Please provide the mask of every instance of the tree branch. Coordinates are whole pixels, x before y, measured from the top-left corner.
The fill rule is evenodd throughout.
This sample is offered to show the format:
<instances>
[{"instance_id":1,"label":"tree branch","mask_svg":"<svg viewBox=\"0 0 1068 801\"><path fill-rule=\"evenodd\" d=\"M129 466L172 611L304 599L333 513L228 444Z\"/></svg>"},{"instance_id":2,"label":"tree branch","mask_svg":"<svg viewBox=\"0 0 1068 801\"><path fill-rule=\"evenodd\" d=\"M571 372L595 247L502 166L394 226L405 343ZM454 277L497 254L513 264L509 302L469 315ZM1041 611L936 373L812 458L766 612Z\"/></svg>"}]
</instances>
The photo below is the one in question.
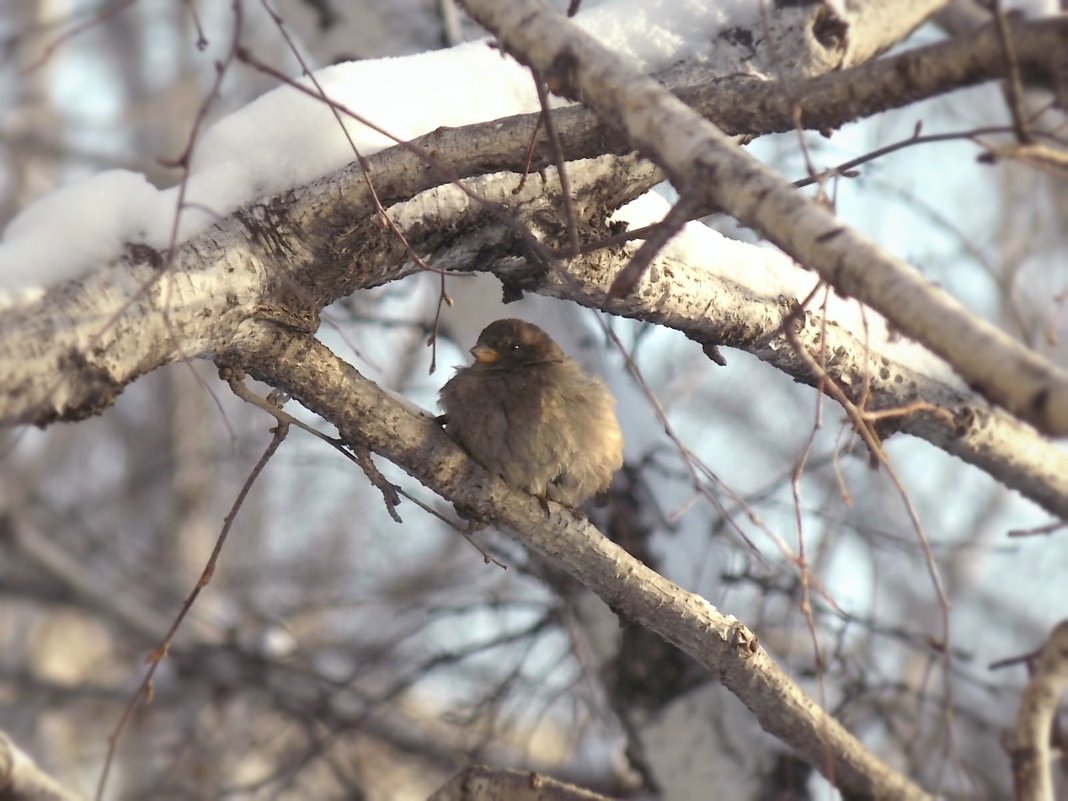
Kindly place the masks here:
<instances>
[{"instance_id":1,"label":"tree branch","mask_svg":"<svg viewBox=\"0 0 1068 801\"><path fill-rule=\"evenodd\" d=\"M639 246L635 241L620 249L594 251L551 267L514 258L507 244L511 235L507 227L486 225L468 235L460 236L435 254L436 263L449 269L493 271L511 293L530 291L679 330L703 346L727 346L745 350L806 384L817 386L819 382L787 342L780 327L808 291L811 276L801 273L789 259L774 251L756 250L696 226L686 259L674 252L660 255L636 292L625 298L611 298L609 288ZM814 358L830 354L824 369L854 403L865 402L869 411L909 408L920 402L936 409L901 415L876 426L883 438L898 430L915 435L983 470L1060 517L1068 516L1068 454L1023 422L989 404L960 384L946 365L912 342L893 342L882 318L869 311L867 339L855 314L847 316L841 302L826 320L818 310L807 311L798 322L798 335ZM516 208L517 217L547 242L559 227L538 208ZM463 209L443 197L456 191L444 186L432 192L439 201L439 224L456 231L462 224ZM419 217L396 208L394 214Z\"/></svg>"},{"instance_id":2,"label":"tree branch","mask_svg":"<svg viewBox=\"0 0 1068 801\"><path fill-rule=\"evenodd\" d=\"M1068 435L1068 371L1055 366L978 317L915 270L848 227L818 203L803 196L775 172L741 151L721 132L651 78L640 72L557 12L533 0L498 3L493 0L465 0L465 5L476 19L499 37L503 47L523 63L538 67L563 95L578 98L627 132L634 146L661 166L676 186L702 186L707 204L721 208L759 232L832 285L841 295L857 298L881 313L897 328L947 360L974 389L1046 433Z\"/></svg>"},{"instance_id":3,"label":"tree branch","mask_svg":"<svg viewBox=\"0 0 1068 801\"><path fill-rule=\"evenodd\" d=\"M0 801L80 801L81 797L65 789L38 767L34 761L13 743L4 732L0 732Z\"/></svg>"},{"instance_id":4,"label":"tree branch","mask_svg":"<svg viewBox=\"0 0 1068 801\"><path fill-rule=\"evenodd\" d=\"M1062 697L1068 690L1068 621L1062 621L1054 629L1038 655L1033 674L1022 696L1013 740L1009 749L1012 762L1017 801L1051 801L1055 798L1052 770L1053 757L1051 746L1056 715Z\"/></svg>"},{"instance_id":5,"label":"tree branch","mask_svg":"<svg viewBox=\"0 0 1068 801\"><path fill-rule=\"evenodd\" d=\"M530 771L497 770L481 766L470 766L457 773L429 797L426 801L497 801L504 798L514 801L613 801L607 797Z\"/></svg>"},{"instance_id":6,"label":"tree branch","mask_svg":"<svg viewBox=\"0 0 1068 801\"><path fill-rule=\"evenodd\" d=\"M331 296L343 286L383 283L414 272L402 249L385 247L379 224L346 236L323 224L312 233L304 227L307 205L297 201L302 217L260 207L249 209L180 249L171 271L161 277L148 262L123 261L125 271L107 270L49 292L40 302L0 314L0 371L10 378L0 389L0 419L45 423L60 416L74 419L100 410L140 374L182 358L211 357L229 347L247 319L274 319L301 330L313 331L314 317L286 313L287 304L305 304L312 294ZM547 243L560 234L552 175L513 194L520 177L506 174L469 181L469 189L511 212L511 225L485 218L462 191L443 186L391 207L390 215L418 251L432 254L435 266L452 271L493 270L511 291L532 291L680 330L704 346L724 345L746 350L803 382L816 381L780 335L779 325L809 289L788 258L704 232L711 242L692 249L706 260L695 264L672 254L660 256L634 295L611 299L607 290L638 244L592 252L552 267L516 258L514 224L528 225ZM947 376L918 371L908 346L863 339L854 321L827 320L810 311L799 334L818 358L822 336L832 357L825 369L857 403L863 390L870 393L869 409L902 408L921 400L945 410L946 415L917 412L879 426L883 437L897 430L919 436L978 467L1060 517L1068 517L1068 456L1029 426L990 406ZM647 164L610 158L569 165L577 209L592 238L611 234L603 215L655 181L658 173ZM322 216L341 215L350 202L343 192L313 186ZM247 221L270 215L275 221L268 251ZM136 303L125 299L133 280L153 286ZM325 206L324 196L332 197L337 207ZM323 254L314 266L304 260Z\"/></svg>"},{"instance_id":7,"label":"tree branch","mask_svg":"<svg viewBox=\"0 0 1068 801\"><path fill-rule=\"evenodd\" d=\"M369 381L312 337L293 333L273 325L250 323L222 359L277 387L336 426L347 442L365 444L447 499L491 521L520 543L557 563L600 596L610 607L656 632L698 660L751 710L766 730L783 740L839 785L860 794L910 799L929 798L923 791L885 765L812 701L761 648L752 632L696 594L688 593L644 565L586 522L575 519L570 510L551 503L548 519L537 498L511 489L467 457L429 415L407 405Z\"/></svg>"}]
</instances>

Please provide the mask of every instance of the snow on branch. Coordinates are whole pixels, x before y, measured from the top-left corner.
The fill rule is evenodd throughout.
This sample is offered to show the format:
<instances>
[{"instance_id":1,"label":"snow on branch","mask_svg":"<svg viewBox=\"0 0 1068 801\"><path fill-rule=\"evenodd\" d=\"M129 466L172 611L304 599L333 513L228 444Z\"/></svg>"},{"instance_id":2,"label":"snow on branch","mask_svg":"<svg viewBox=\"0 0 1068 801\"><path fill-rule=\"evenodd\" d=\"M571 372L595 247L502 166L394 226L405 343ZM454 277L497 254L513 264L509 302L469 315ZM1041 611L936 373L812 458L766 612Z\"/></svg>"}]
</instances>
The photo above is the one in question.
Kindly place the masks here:
<instances>
[{"instance_id":1,"label":"snow on branch","mask_svg":"<svg viewBox=\"0 0 1068 801\"><path fill-rule=\"evenodd\" d=\"M270 319L301 330L315 331L319 307L359 289L397 280L416 269L374 219L364 183L353 170L278 202L250 207L180 248L170 270L158 271L159 254L137 248L109 269L49 291L41 301L0 313L0 369L11 378L0 396L0 420L43 422L97 414L140 374L183 358L210 358L229 347L249 320ZM597 250L552 266L515 258L516 225L549 240L545 225L558 206L552 170L517 194L518 175L502 174L467 181L466 193L448 184L393 205L388 212L404 236L440 270L492 270L514 291L533 291L674 328L702 343L744 349L807 384L816 380L781 336L780 325L813 288L816 279L778 251L731 241L698 224L688 226L659 257L635 293L623 299L609 298L608 287L627 263L635 245ZM834 300L825 321L819 308L809 310L799 332L817 359L821 340L831 357L825 369L856 402L866 390L871 411L905 409L919 401L934 407L892 417L877 428L884 437L898 430L919 436L975 465L1059 516L1068 515L1068 456L1027 425L988 404L960 384L945 364L911 342L893 342L879 315L861 317L858 304ZM569 165L577 207L589 214L610 198L610 209L640 194L659 178L656 171L631 159L606 158ZM393 148L370 157L378 182L396 192L427 179L412 171L408 152ZM633 229L657 220L667 209L663 200L650 196L616 215ZM611 235L608 219L585 220L595 238ZM471 194L508 213L494 216Z\"/></svg>"},{"instance_id":2,"label":"snow on branch","mask_svg":"<svg viewBox=\"0 0 1068 801\"><path fill-rule=\"evenodd\" d=\"M465 0L471 14L500 38L503 47L523 62L539 68L559 93L579 99L627 131L634 145L660 165L680 191L701 191L710 206L717 206L758 231L846 296L855 297L883 314L898 329L946 359L966 382L986 397L1049 434L1068 434L1068 371L1059 368L969 311L949 294L928 282L919 272L852 229L818 203L799 194L791 184L734 145L729 138L651 78L609 50L557 12L533 0L499 3L492 0Z\"/></svg>"}]
</instances>

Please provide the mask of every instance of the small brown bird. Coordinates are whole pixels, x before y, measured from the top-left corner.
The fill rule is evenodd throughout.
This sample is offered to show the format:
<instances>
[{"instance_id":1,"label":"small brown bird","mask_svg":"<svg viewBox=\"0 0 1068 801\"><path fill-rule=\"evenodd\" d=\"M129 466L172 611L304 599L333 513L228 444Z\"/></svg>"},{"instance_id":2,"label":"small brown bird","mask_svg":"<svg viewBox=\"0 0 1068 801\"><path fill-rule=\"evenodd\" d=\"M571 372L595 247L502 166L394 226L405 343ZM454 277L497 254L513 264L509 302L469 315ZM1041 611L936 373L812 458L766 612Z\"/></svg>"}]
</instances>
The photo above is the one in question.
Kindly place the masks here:
<instances>
[{"instance_id":1,"label":"small brown bird","mask_svg":"<svg viewBox=\"0 0 1068 801\"><path fill-rule=\"evenodd\" d=\"M520 319L501 319L484 328L471 352L477 361L469 367L462 368L441 388L440 403L445 411L446 429L479 463L513 487L573 507L608 488L614 472L622 466L622 436L614 409L616 402L602 381L583 372L541 328Z\"/></svg>"}]
</instances>

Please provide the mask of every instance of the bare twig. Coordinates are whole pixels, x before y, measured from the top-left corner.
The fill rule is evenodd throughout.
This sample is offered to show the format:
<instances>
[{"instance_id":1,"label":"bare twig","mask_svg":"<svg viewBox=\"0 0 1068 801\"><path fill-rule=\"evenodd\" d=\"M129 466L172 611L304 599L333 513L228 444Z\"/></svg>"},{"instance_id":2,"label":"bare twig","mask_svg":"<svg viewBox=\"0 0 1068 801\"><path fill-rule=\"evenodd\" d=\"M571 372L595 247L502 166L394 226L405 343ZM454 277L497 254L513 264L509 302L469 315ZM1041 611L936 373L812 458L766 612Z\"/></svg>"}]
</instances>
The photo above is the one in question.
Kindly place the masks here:
<instances>
[{"instance_id":1,"label":"bare twig","mask_svg":"<svg viewBox=\"0 0 1068 801\"><path fill-rule=\"evenodd\" d=\"M1020 67L1012 37L1008 29L1005 12L1001 0L993 0L993 16L999 40L1003 49L1007 74L1003 85L1013 121L1014 130L1018 141L1021 145L1028 144L1032 141L1032 137L1026 125L1022 102L1023 83L1021 79Z\"/></svg>"},{"instance_id":2,"label":"bare twig","mask_svg":"<svg viewBox=\"0 0 1068 801\"><path fill-rule=\"evenodd\" d=\"M552 118L552 112L549 105L549 96L546 83L538 69L532 66L530 68L542 112L541 119L550 143L557 170L557 176L560 183L561 196L570 244L570 251L567 255L573 256L578 254L580 246L574 209L572 204L570 183L567 176L566 159L561 142Z\"/></svg>"},{"instance_id":3,"label":"bare twig","mask_svg":"<svg viewBox=\"0 0 1068 801\"><path fill-rule=\"evenodd\" d=\"M308 66L301 52L290 36L282 18L272 9L267 0L260 0L262 6L269 15L285 41L290 51L301 66L302 72L314 86L320 100L324 102L331 111L361 168L361 176L364 181L378 217L384 226L400 241L409 257L423 270L440 272L433 268L413 250L407 239L393 220L387 214L371 179L371 168L369 162L359 149L344 123L338 106L329 102L329 98L315 74ZM239 52L239 57L247 63L252 57L243 47Z\"/></svg>"},{"instance_id":4,"label":"bare twig","mask_svg":"<svg viewBox=\"0 0 1068 801\"><path fill-rule=\"evenodd\" d=\"M96 801L101 801L120 738L133 713L142 701L150 702L152 697L152 680L157 669L165 658L176 633L201 592L211 581L225 542L240 509L252 486L287 435L289 426L280 422L273 430L272 440L248 475L231 508L225 517L223 525L211 554L197 582L183 603L171 626L158 646L146 659L149 666L142 681L129 700L115 728L108 739L108 748L95 795Z\"/></svg>"},{"instance_id":5,"label":"bare twig","mask_svg":"<svg viewBox=\"0 0 1068 801\"><path fill-rule=\"evenodd\" d=\"M242 382L239 372L230 367L221 367L221 375L238 397L266 412L277 419L280 425L292 425L308 433L329 445L363 470L372 484L380 490L390 516L398 523L402 522L395 508L399 501L398 495L405 498L461 534L481 555L485 563L492 564L506 570L507 566L476 543L471 537L470 526L461 525L445 516L399 486L390 483L370 461L370 451L362 447L362 454L344 440L326 435L286 412L279 406L251 392Z\"/></svg>"},{"instance_id":6,"label":"bare twig","mask_svg":"<svg viewBox=\"0 0 1068 801\"><path fill-rule=\"evenodd\" d=\"M524 246L541 260L550 263L554 260L553 253L535 238L505 210L474 193L431 152L411 141L402 139L363 116L319 91L313 90L294 80L272 65L258 59L245 49L239 49L237 56L242 62L265 74L270 75L286 85L319 101L387 138L430 168L430 172L440 180L454 185L466 196L487 210L498 220L514 231ZM360 164L366 170L368 166Z\"/></svg>"},{"instance_id":7,"label":"bare twig","mask_svg":"<svg viewBox=\"0 0 1068 801\"><path fill-rule=\"evenodd\" d=\"M703 207L702 196L691 188L685 188L681 191L678 199L661 222L649 228L645 240L631 258L630 262L614 278L609 290L609 296L616 298L622 298L631 294L652 262L663 248L682 228L687 222L699 216L698 211Z\"/></svg>"},{"instance_id":8,"label":"bare twig","mask_svg":"<svg viewBox=\"0 0 1068 801\"><path fill-rule=\"evenodd\" d=\"M1058 520L1051 523L1029 529L1012 529L1006 535L1011 538L1022 538L1042 535L1047 536L1055 533L1068 527L1068 521L1064 520Z\"/></svg>"},{"instance_id":9,"label":"bare twig","mask_svg":"<svg viewBox=\"0 0 1068 801\"><path fill-rule=\"evenodd\" d=\"M937 645L943 662L945 729L948 749L955 753L952 720L952 701L953 697L951 663L949 602L928 537L913 503L889 458L874 427L874 422L860 405L853 402L806 349L792 326L784 328L784 334L799 357L820 380L820 386L845 409L861 437L868 446L873 459L882 465L898 492L924 555L926 567L938 600L941 614L941 642Z\"/></svg>"},{"instance_id":10,"label":"bare twig","mask_svg":"<svg viewBox=\"0 0 1068 801\"><path fill-rule=\"evenodd\" d=\"M269 413L278 421L279 425L294 425L327 442L342 452L363 470L370 482L381 492L387 510L393 520L398 523L403 523L396 509L400 499L398 493L399 487L388 482L373 463L370 453L364 446L354 447L350 453L339 440L335 440L317 431L281 409L281 404L260 397L246 388L242 382L243 375L229 367L222 367L220 371L221 376L228 384L235 395Z\"/></svg>"}]
</instances>

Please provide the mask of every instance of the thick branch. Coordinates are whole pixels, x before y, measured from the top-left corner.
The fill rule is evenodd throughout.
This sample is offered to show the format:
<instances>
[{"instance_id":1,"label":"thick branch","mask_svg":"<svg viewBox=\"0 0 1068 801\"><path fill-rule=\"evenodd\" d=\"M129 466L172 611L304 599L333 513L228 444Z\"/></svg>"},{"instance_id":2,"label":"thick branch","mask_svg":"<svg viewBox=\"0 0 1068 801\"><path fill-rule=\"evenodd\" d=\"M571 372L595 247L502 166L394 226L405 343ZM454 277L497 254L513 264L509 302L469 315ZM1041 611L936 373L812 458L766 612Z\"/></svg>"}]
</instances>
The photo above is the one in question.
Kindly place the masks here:
<instances>
[{"instance_id":1,"label":"thick branch","mask_svg":"<svg viewBox=\"0 0 1068 801\"><path fill-rule=\"evenodd\" d=\"M1014 739L1010 748L1017 801L1054 801L1053 760L1051 739L1054 735L1054 723L1061 699L1068 690L1068 621L1063 621L1056 626L1040 652L1031 677L1021 699Z\"/></svg>"},{"instance_id":2,"label":"thick branch","mask_svg":"<svg viewBox=\"0 0 1068 801\"><path fill-rule=\"evenodd\" d=\"M561 565L613 608L654 631L694 657L741 699L767 730L784 741L841 786L861 795L907 799L928 798L924 792L882 763L800 689L758 644L753 633L699 596L687 592L642 564L586 522L575 519L570 510L554 505L548 519L537 498L512 490L467 457L430 416L382 391L312 337L296 335L273 326L251 324L225 358L257 378L279 388L338 427L344 440L377 452L438 493L493 522L524 545Z\"/></svg>"},{"instance_id":3,"label":"thick branch","mask_svg":"<svg viewBox=\"0 0 1068 801\"><path fill-rule=\"evenodd\" d=\"M722 133L652 79L643 75L557 12L533 0L499 3L494 0L465 0L474 17L497 35L507 51L540 70L566 94L578 98L627 131L633 144L656 161L677 186L702 186L707 201L759 231L846 296L856 297L883 314L894 326L944 358L980 393L1049 434L1068 434L1068 372L1048 362L988 323L976 317L944 291L925 280L920 273L853 230L819 204L803 196L776 173L741 151Z\"/></svg>"},{"instance_id":4,"label":"thick branch","mask_svg":"<svg viewBox=\"0 0 1068 801\"><path fill-rule=\"evenodd\" d=\"M470 234L458 237L433 255L443 269L493 271L511 292L531 291L680 330L701 344L730 346L750 352L796 379L815 386L816 379L781 334L780 325L807 293L812 283L798 289L797 268L780 254L733 243L711 232L687 251L702 254L706 261L690 262L670 253L657 259L635 293L623 299L609 298L608 289L638 244L586 254L550 269L515 258L508 246L511 234L506 226L486 224ZM1023 422L988 403L956 382L947 367L912 342L887 343L884 322L869 311L870 329L884 333L866 340L855 320L823 319L818 309L803 314L798 334L814 359L827 358L824 368L851 400L871 410L901 409L920 402L934 408L895 417L877 427L884 437L898 430L918 436L978 467L1060 517L1068 517L1068 454ZM464 208L445 196L459 194L450 186L431 191L439 211L438 224L457 231L462 225ZM541 206L517 208L517 219L546 241L553 235ZM399 220L414 216L408 207L431 202L421 198L390 210Z\"/></svg>"},{"instance_id":5,"label":"thick branch","mask_svg":"<svg viewBox=\"0 0 1068 801\"><path fill-rule=\"evenodd\" d=\"M749 78L718 79L702 67L688 68L665 83L686 103L729 134L759 134L791 131L798 127L828 131L854 121L960 89L1005 77L1004 51L995 26L989 24L967 34L812 78L791 77L780 81L760 81ZM1063 91L1067 79L1061 69L1068 46L1068 16L1028 22L1013 16L1007 22L1025 76L1033 86Z\"/></svg>"},{"instance_id":6,"label":"thick branch","mask_svg":"<svg viewBox=\"0 0 1068 801\"><path fill-rule=\"evenodd\" d=\"M866 392L868 410L903 409L918 402L935 407L895 417L877 428L884 438L897 431L917 436L983 470L1009 488L1015 489L1057 517L1068 518L1068 454L1034 429L953 382L921 372L898 356L902 347L887 348L865 342L860 335L815 309L801 316L798 334L814 359L827 355L826 371L855 403L863 402ZM742 348L803 383L816 386L819 381L786 343L779 326L801 298L793 295L779 295L709 273L700 266L669 257L660 258L641 292L622 300L607 297L612 278L626 263L626 253L606 257L591 256L571 261L566 271L534 272L525 264L501 264L494 269L506 283L517 284L536 292L680 330L699 343Z\"/></svg>"},{"instance_id":7,"label":"thick branch","mask_svg":"<svg viewBox=\"0 0 1068 801\"><path fill-rule=\"evenodd\" d=\"M281 303L294 303L317 290L356 280L380 282L407 275L413 268L399 249L382 251L380 226L360 229L371 241L355 255L344 237L313 238L275 206L271 242L293 260L282 265L241 224L269 211L253 209L184 247L170 272L134 304L123 300L132 276L149 283L160 277L146 265L128 264L125 274L107 270L80 284L57 288L37 305L0 316L0 365L9 382L0 387L0 417L46 420L60 412L73 417L100 409L139 374L182 357L209 356L228 347L245 319L276 319L292 326L302 321L282 314ZM529 290L678 329L700 343L745 349L804 382L813 383L811 374L776 334L784 317L809 289L792 290L782 276L754 276L754 259L791 268L782 256L736 243L698 248L716 263L687 263L672 255L657 261L635 294L621 300L608 298L607 287L626 263L632 248L601 250L549 269L516 258L514 224L528 226L546 242L559 233L552 170L517 195L512 194L519 176L500 175L469 182L472 191L512 210L512 226L480 215L480 206L453 187L442 187L391 208L390 214L414 246L444 270L494 270L512 290ZM848 325L810 315L801 332L814 358L820 359L820 339L831 357L825 368L856 402L867 378L872 410L924 401L947 411L949 417L919 411L880 427L884 435L898 429L919 436L977 466L1060 517L1068 517L1068 455L1030 428L955 384L923 374L898 359L902 348L884 349L876 342L868 343ZM655 180L656 173L628 160L607 159L570 166L580 216L593 226L592 236L608 235L604 215L624 198ZM333 246L345 251L303 270L313 285L304 290L281 271ZM322 189L316 195L333 195L339 211L347 205L346 195ZM95 336L99 347L82 350ZM310 316L301 330L315 327ZM289 299L275 298L284 289Z\"/></svg>"},{"instance_id":8,"label":"thick branch","mask_svg":"<svg viewBox=\"0 0 1068 801\"><path fill-rule=\"evenodd\" d=\"M398 240L365 205L366 184L347 173L304 189L298 197L281 197L250 205L180 248L169 266L162 265L162 254L144 246L131 247L117 263L77 281L50 288L39 301L0 311L0 421L43 424L59 419L81 419L106 409L128 383L150 370L181 359L210 357L229 345L241 321L250 318L273 320L299 330L316 331L320 308L339 297L404 277L417 269ZM555 188L542 180L530 180L516 193L519 176L499 176L476 184L481 203L463 195L449 200L463 210L459 220L437 205L429 195L404 206L409 215L397 222L418 252L429 253L484 224L509 220L509 207L545 208L555 200ZM589 170L575 165L569 170L580 215L603 217L659 181L659 174L650 164L624 158ZM375 172L376 186L392 186L391 179L404 183L411 178L404 171L389 173L390 159L382 158L383 172ZM507 245L515 248L517 222Z\"/></svg>"},{"instance_id":9,"label":"thick branch","mask_svg":"<svg viewBox=\"0 0 1068 801\"><path fill-rule=\"evenodd\" d=\"M13 743L5 733L0 732L0 801L79 801L80 797L64 788L38 767L34 761Z\"/></svg>"},{"instance_id":10,"label":"thick branch","mask_svg":"<svg viewBox=\"0 0 1068 801\"><path fill-rule=\"evenodd\" d=\"M299 309L282 310L267 290L289 282L302 289L303 297L289 297L286 306L304 306L305 326L313 326L316 309L352 291L399 278L397 247L369 217L375 210L358 167L353 166L288 196L253 204L184 246L161 280L161 253L136 245L121 259L80 283L54 287L41 302L0 312L0 370L7 379L0 393L0 420L39 423L88 416L107 406L131 379L175 359L209 355L249 310L295 314ZM824 128L924 96L997 76L1003 70L999 46L991 29L850 70L806 81L764 82L747 77L722 79L704 69L664 78L703 112L730 130L758 133L789 128L800 96L804 123ZM375 184L385 203L406 199L447 179L521 165L526 142L538 115L533 113L457 129L440 129L415 141L418 150L434 153L436 166L429 168L413 150L395 147L371 156ZM1040 23L1010 22L1023 69L1053 82L1068 33L1068 20L1044 20ZM554 112L568 158L631 149L627 137L580 106ZM550 160L544 144L535 151L535 168ZM193 321L185 316L192 309L201 312Z\"/></svg>"},{"instance_id":11,"label":"thick branch","mask_svg":"<svg viewBox=\"0 0 1068 801\"><path fill-rule=\"evenodd\" d=\"M725 75L713 65L684 65L657 77L665 86L727 133L754 136L793 130L798 126L825 131L875 114L1005 76L1003 52L993 24L969 34L813 78L785 69L780 80L765 80L756 75ZM398 146L371 157L376 188L386 205L451 180L500 171L522 171L526 162L526 149L541 111L453 128L440 128L414 140L410 149ZM1062 79L1061 64L1068 45L1068 18L1027 22L1014 18L1008 21L1025 75L1051 88ZM625 133L580 104L552 112L567 160L630 152L633 146ZM345 170L346 192L355 201L349 220L360 219L373 211L373 205L356 166ZM553 164L553 153L543 131L536 140L530 167L536 170ZM421 154L433 154L434 164L429 166Z\"/></svg>"}]
</instances>

